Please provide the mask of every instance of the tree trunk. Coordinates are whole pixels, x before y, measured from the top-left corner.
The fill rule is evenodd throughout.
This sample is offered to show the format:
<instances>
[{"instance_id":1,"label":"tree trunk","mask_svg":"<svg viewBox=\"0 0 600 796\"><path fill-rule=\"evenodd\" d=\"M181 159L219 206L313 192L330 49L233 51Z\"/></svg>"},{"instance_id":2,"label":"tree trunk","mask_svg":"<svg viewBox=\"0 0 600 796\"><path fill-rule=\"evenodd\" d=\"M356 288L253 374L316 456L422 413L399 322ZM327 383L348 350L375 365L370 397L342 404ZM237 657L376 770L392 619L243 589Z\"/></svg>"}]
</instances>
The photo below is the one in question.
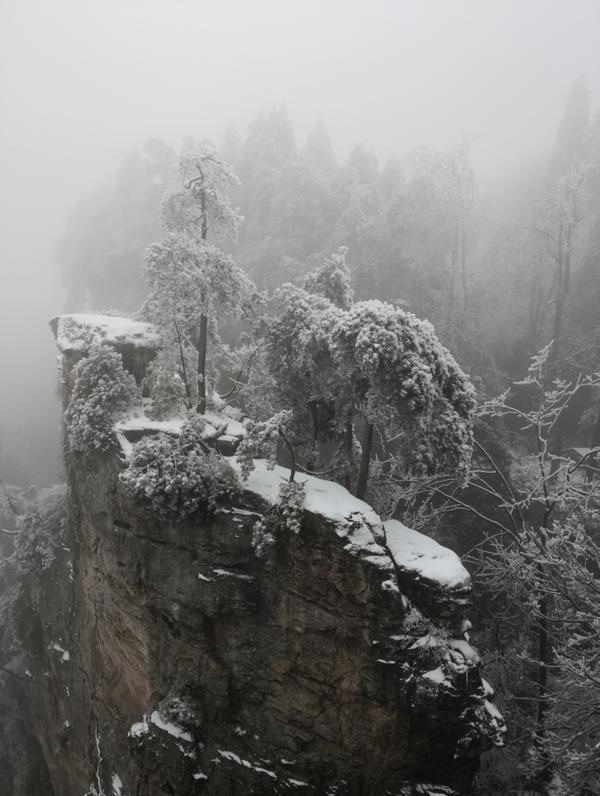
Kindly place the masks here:
<instances>
[{"instance_id":1,"label":"tree trunk","mask_svg":"<svg viewBox=\"0 0 600 796\"><path fill-rule=\"evenodd\" d=\"M347 469L344 478L344 486L350 491L351 487L352 471L351 464L352 458L353 436L353 427L352 416L345 425L344 440L344 450L347 460Z\"/></svg>"},{"instance_id":2,"label":"tree trunk","mask_svg":"<svg viewBox=\"0 0 600 796\"><path fill-rule=\"evenodd\" d=\"M538 606L540 614L538 633L538 655L539 659L537 668L538 708L537 712L535 744L540 754L541 766L536 778L540 787L544 787L552 778L552 770L550 764L550 760L546 746L546 717L549 707L548 680L549 668L551 664L551 646L549 641L548 622L548 595L543 595L538 602Z\"/></svg>"},{"instance_id":3,"label":"tree trunk","mask_svg":"<svg viewBox=\"0 0 600 796\"><path fill-rule=\"evenodd\" d=\"M461 275L463 295L463 310L467 311L468 303L468 288L467 275L466 252L466 233L463 225L461 232ZM464 322L464 315L462 319Z\"/></svg>"},{"instance_id":4,"label":"tree trunk","mask_svg":"<svg viewBox=\"0 0 600 796\"><path fill-rule=\"evenodd\" d=\"M208 320L206 315L202 314L200 318L200 323L198 339L198 356L197 379L197 387L198 391L197 400L197 410L200 414L204 414L206 410L206 361L207 339L207 330Z\"/></svg>"},{"instance_id":5,"label":"tree trunk","mask_svg":"<svg viewBox=\"0 0 600 796\"><path fill-rule=\"evenodd\" d=\"M363 433L362 444L362 450L356 495L360 500L365 498L368 482L370 460L371 456L374 430L374 424L366 422Z\"/></svg>"},{"instance_id":6,"label":"tree trunk","mask_svg":"<svg viewBox=\"0 0 600 796\"><path fill-rule=\"evenodd\" d=\"M600 447L600 401L597 408L596 419L590 442L590 448L593 449ZM586 471L586 482L591 483L594 477L594 469L589 469L598 467L599 454L595 454L588 459L590 466Z\"/></svg>"},{"instance_id":7,"label":"tree trunk","mask_svg":"<svg viewBox=\"0 0 600 796\"><path fill-rule=\"evenodd\" d=\"M197 410L200 414L204 414L206 410L206 372L207 334L208 320L206 315L203 312L200 317L200 325L198 339L198 356L197 379L198 394L197 397ZM201 192L201 236L203 241L206 241L208 230L208 222L206 206L206 192L204 187Z\"/></svg>"}]
</instances>

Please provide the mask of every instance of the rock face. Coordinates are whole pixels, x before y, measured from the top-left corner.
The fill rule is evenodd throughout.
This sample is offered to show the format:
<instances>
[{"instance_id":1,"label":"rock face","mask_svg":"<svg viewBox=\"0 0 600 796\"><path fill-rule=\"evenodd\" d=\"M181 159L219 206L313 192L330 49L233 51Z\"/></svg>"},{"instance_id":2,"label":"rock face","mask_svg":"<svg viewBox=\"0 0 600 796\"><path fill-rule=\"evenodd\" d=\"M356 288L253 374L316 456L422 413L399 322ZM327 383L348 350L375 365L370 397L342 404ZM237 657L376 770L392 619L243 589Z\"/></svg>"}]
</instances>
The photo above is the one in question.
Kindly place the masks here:
<instances>
[{"instance_id":1,"label":"rock face","mask_svg":"<svg viewBox=\"0 0 600 796\"><path fill-rule=\"evenodd\" d=\"M22 651L12 666L26 682L21 702L33 725L30 740L49 771L45 793L56 796L194 794L349 794L468 793L482 751L503 740L503 721L490 700L494 693L481 677L479 659L464 637L469 585L466 574L449 583L424 571L420 547L412 557L393 548L406 548L403 526L390 528L388 537L372 511L356 511L356 500L336 485L338 502L348 498L348 517L317 511L318 484L309 484L301 531L296 534L282 524L265 556L257 558L251 543L254 525L270 508L269 494L250 482L241 497L209 519L200 516L175 524L161 523L125 493L118 477L125 457L114 454L72 459L67 463L69 512L51 565L25 581L18 602ZM428 553L438 560L444 548Z\"/></svg>"}]
</instances>

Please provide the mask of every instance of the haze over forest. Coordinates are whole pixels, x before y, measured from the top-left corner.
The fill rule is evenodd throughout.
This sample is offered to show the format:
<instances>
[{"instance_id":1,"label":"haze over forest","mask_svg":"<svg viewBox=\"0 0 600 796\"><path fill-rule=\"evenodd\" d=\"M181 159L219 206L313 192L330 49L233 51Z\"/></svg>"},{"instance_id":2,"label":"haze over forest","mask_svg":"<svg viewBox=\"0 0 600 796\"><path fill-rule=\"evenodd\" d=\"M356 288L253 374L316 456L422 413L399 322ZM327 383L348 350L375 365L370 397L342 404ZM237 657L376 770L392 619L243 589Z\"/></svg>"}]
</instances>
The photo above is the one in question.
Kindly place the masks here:
<instances>
[{"instance_id":1,"label":"haze over forest","mask_svg":"<svg viewBox=\"0 0 600 796\"><path fill-rule=\"evenodd\" d=\"M0 9L0 65L2 193L0 340L5 377L0 403L3 429L38 423L36 438L45 450L42 469L30 474L35 481L47 479L48 452L58 441L58 408L52 391L54 350L46 319L62 309L65 298L55 248L78 198L112 177L122 156L156 136L177 149L185 135L220 142L229 125L243 134L257 113L286 104L299 147L318 121L328 130L338 161L343 162L354 145L362 143L383 165L390 154L404 155L416 147L448 148L467 138L482 193L496 178L525 169L550 154L570 84L580 73L586 76L593 108L600 95L600 56L597 45L600 9L594 0L575 2L373 2L366 11L363 3L342 1L290 3L271 2L104 2L3 2Z\"/></svg>"},{"instance_id":2,"label":"haze over forest","mask_svg":"<svg viewBox=\"0 0 600 796\"><path fill-rule=\"evenodd\" d=\"M0 358L0 796L131 793L253 792L268 780L274 792L311 786L317 793L528 793L545 796L600 794L600 617L600 5L598 0L254 0L5 1L0 3Z\"/></svg>"}]
</instances>

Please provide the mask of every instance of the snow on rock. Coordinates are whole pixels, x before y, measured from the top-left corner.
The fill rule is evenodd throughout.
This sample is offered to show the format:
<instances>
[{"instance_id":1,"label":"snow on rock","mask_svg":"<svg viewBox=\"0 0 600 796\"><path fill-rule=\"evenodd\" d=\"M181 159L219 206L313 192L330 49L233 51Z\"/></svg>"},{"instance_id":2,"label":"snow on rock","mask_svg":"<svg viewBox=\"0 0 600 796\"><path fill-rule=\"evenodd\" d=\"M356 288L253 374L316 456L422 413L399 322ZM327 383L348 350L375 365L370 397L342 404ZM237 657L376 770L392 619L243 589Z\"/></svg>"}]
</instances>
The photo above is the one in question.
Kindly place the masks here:
<instances>
[{"instance_id":1,"label":"snow on rock","mask_svg":"<svg viewBox=\"0 0 600 796\"><path fill-rule=\"evenodd\" d=\"M411 572L424 579L435 582L447 590L470 588L471 577L462 564L458 555L425 535L409 528L396 520L389 520L384 523L387 539L387 545L396 563L400 569Z\"/></svg>"},{"instance_id":2,"label":"snow on rock","mask_svg":"<svg viewBox=\"0 0 600 796\"><path fill-rule=\"evenodd\" d=\"M448 684L447 678L444 670L440 665L436 669L425 672L422 675L422 677L431 681L439 685Z\"/></svg>"},{"instance_id":3,"label":"snow on rock","mask_svg":"<svg viewBox=\"0 0 600 796\"><path fill-rule=\"evenodd\" d=\"M236 419L220 414L206 412L203 416L206 421L217 429L223 429L221 433L230 437L237 439L244 437L246 432L243 424Z\"/></svg>"},{"instance_id":4,"label":"snow on rock","mask_svg":"<svg viewBox=\"0 0 600 796\"><path fill-rule=\"evenodd\" d=\"M63 353L67 351L80 351L88 348L91 343L125 344L135 347L156 347L159 343L159 333L152 324L135 320L125 317L86 313L60 315L52 319L50 323L56 337L57 346Z\"/></svg>"},{"instance_id":5,"label":"snow on rock","mask_svg":"<svg viewBox=\"0 0 600 796\"><path fill-rule=\"evenodd\" d=\"M55 651L61 653L61 662L66 663L70 661L70 653L58 644L53 641L49 647L50 650Z\"/></svg>"},{"instance_id":6,"label":"snow on rock","mask_svg":"<svg viewBox=\"0 0 600 796\"><path fill-rule=\"evenodd\" d=\"M150 716L150 720L155 726L176 738L184 741L191 742L193 741L192 735L181 727L173 722L164 720L158 711L153 711Z\"/></svg>"},{"instance_id":7,"label":"snow on rock","mask_svg":"<svg viewBox=\"0 0 600 796\"><path fill-rule=\"evenodd\" d=\"M505 726L504 718L496 706L491 701L486 699L484 702L485 709L489 715L491 720L493 724L496 728L500 729Z\"/></svg>"},{"instance_id":8,"label":"snow on rock","mask_svg":"<svg viewBox=\"0 0 600 796\"><path fill-rule=\"evenodd\" d=\"M118 420L114 425L114 429L124 455L127 459L131 454L133 443L147 434L165 433L175 436L180 435L187 417L178 415L162 420L156 420L148 417L142 409L134 409L125 417ZM234 449L244 434L244 428L239 421L225 416L220 416L212 413L208 413L202 416L206 424L202 431L202 438L207 441L228 442Z\"/></svg>"},{"instance_id":9,"label":"snow on rock","mask_svg":"<svg viewBox=\"0 0 600 796\"><path fill-rule=\"evenodd\" d=\"M225 750L217 750L220 757L224 759L268 776L273 779L277 779L277 775L273 771L266 769L240 757L236 753Z\"/></svg>"},{"instance_id":10,"label":"snow on rock","mask_svg":"<svg viewBox=\"0 0 600 796\"><path fill-rule=\"evenodd\" d=\"M305 494L304 507L307 511L322 516L334 524L337 535L348 541L344 548L354 554L368 557L370 562L384 569L391 569L391 564L388 554L380 543L383 539L383 526L378 514L366 503L353 496L342 486L336 483L300 473L295 480L304 484ZM289 479L289 469L276 465L272 468L265 459L255 459L253 469L244 483L246 489L259 495L268 503L275 504L279 499L280 485ZM231 467L241 476L241 466L236 460L230 460Z\"/></svg>"},{"instance_id":11,"label":"snow on rock","mask_svg":"<svg viewBox=\"0 0 600 796\"><path fill-rule=\"evenodd\" d=\"M113 796L122 796L123 788L123 784L118 774L114 773L112 775L111 782L112 792Z\"/></svg>"},{"instance_id":12,"label":"snow on rock","mask_svg":"<svg viewBox=\"0 0 600 796\"><path fill-rule=\"evenodd\" d=\"M212 572L223 577L231 577L239 579L244 580L250 581L254 579L251 575L240 573L225 569L219 568L213 568Z\"/></svg>"},{"instance_id":13,"label":"snow on rock","mask_svg":"<svg viewBox=\"0 0 600 796\"><path fill-rule=\"evenodd\" d=\"M135 411L123 419L119 420L115 425L115 430L117 435L132 431L149 431L169 433L178 436L185 421L184 417L175 417L164 420L154 420L148 417L143 412Z\"/></svg>"},{"instance_id":14,"label":"snow on rock","mask_svg":"<svg viewBox=\"0 0 600 796\"><path fill-rule=\"evenodd\" d=\"M145 735L149 732L149 725L146 716L144 716L141 722L134 723L130 728L128 732L128 737L137 738L141 737Z\"/></svg>"}]
</instances>

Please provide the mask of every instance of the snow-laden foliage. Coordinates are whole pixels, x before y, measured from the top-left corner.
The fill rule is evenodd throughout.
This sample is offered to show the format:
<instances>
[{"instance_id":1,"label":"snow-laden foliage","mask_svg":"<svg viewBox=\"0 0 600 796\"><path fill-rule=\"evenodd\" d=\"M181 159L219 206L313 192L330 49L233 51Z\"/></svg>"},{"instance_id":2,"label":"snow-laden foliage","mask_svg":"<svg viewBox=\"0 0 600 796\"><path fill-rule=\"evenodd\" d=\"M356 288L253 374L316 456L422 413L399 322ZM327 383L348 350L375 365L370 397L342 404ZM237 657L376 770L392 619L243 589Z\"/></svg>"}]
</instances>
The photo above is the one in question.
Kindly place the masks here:
<instances>
[{"instance_id":1,"label":"snow-laden foliage","mask_svg":"<svg viewBox=\"0 0 600 796\"><path fill-rule=\"evenodd\" d=\"M160 420L170 417L184 409L190 409L194 396L191 386L185 377L189 373L194 373L194 361L188 350L182 351L183 363L179 356L179 351L174 342L170 346L165 343L147 369L143 384L148 390L150 399L145 413L152 419Z\"/></svg>"},{"instance_id":2,"label":"snow-laden foliage","mask_svg":"<svg viewBox=\"0 0 600 796\"><path fill-rule=\"evenodd\" d=\"M64 415L67 446L72 451L90 453L96 451L107 451L114 447L116 443L113 427L114 421L118 415L141 401L141 394L133 376L124 369L121 355L109 346L94 344L86 357L82 358L73 368L74 383L71 399Z\"/></svg>"},{"instance_id":3,"label":"snow-laden foliage","mask_svg":"<svg viewBox=\"0 0 600 796\"><path fill-rule=\"evenodd\" d=\"M475 402L474 389L450 353L440 344L431 325L393 305L378 301L359 302L344 310L327 299L291 285L285 285L274 296L275 311L268 325L255 383L268 386L271 412L287 408L293 413L289 426L293 444L314 469L315 463L329 472L334 466L336 476L347 483L356 463L356 434L369 425L375 427L382 439L394 438L394 470L420 474L467 469L472 445L472 418Z\"/></svg>"},{"instance_id":4,"label":"snow-laden foliage","mask_svg":"<svg viewBox=\"0 0 600 796\"><path fill-rule=\"evenodd\" d=\"M231 169L207 147L189 150L181 158L179 184L165 194L161 208L163 221L168 231L167 237L147 248L143 273L150 290L143 307L143 316L158 326L172 360L171 370L184 380L186 403L189 407L195 384L197 409L204 413L207 393L206 385L211 351L220 347L219 323L235 315L253 291L250 281L230 257L210 241L209 237L236 239L241 217L229 202L228 193L236 181ZM195 363L191 369L185 364L190 352L195 353Z\"/></svg>"},{"instance_id":5,"label":"snow-laden foliage","mask_svg":"<svg viewBox=\"0 0 600 796\"><path fill-rule=\"evenodd\" d=\"M28 503L26 509L17 519L18 534L15 538L15 548L13 559L21 572L28 574L40 574L49 568L54 561L64 527L66 512L66 491L64 485L57 485L41 490L34 500Z\"/></svg>"},{"instance_id":6,"label":"snow-laden foliage","mask_svg":"<svg viewBox=\"0 0 600 796\"><path fill-rule=\"evenodd\" d=\"M198 512L209 515L215 511L219 503L231 500L239 488L237 476L221 455L207 445L204 439L205 422L200 415L191 414L184 424L179 435L162 434L144 438L134 445L128 464L120 476L121 481L129 493L145 502L153 513L165 521L181 519Z\"/></svg>"},{"instance_id":7,"label":"snow-laden foliage","mask_svg":"<svg viewBox=\"0 0 600 796\"><path fill-rule=\"evenodd\" d=\"M151 289L143 308L144 315L161 328L178 323L185 334L191 335L192 328L198 321L200 313L208 313L218 308L220 313L230 314L238 308L249 286L249 281L229 256L213 245L198 241L185 232L173 232L166 238L147 249L143 274Z\"/></svg>"},{"instance_id":8,"label":"snow-laden foliage","mask_svg":"<svg viewBox=\"0 0 600 796\"><path fill-rule=\"evenodd\" d=\"M400 454L410 472L429 473L450 468L465 469L469 461L472 444L472 416L475 406L474 389L451 355L440 343L431 325L392 305L378 301L356 303L337 322L332 331L331 351L333 360L346 383L353 386L353 399L367 421L397 435L400 440Z\"/></svg>"},{"instance_id":9,"label":"snow-laden foliage","mask_svg":"<svg viewBox=\"0 0 600 796\"><path fill-rule=\"evenodd\" d=\"M215 150L211 146L203 145L189 150L181 156L179 164L179 184L174 188L166 192L161 202L161 216L164 224L170 231L190 229L197 226L199 218L211 232L221 239L237 239L237 234L243 220L237 208L233 208L229 201L229 193L239 182L231 166L217 157Z\"/></svg>"},{"instance_id":10,"label":"snow-laden foliage","mask_svg":"<svg viewBox=\"0 0 600 796\"><path fill-rule=\"evenodd\" d=\"M236 459L241 465L241 473L244 480L254 467L254 458L266 458L273 466L276 462L278 442L281 430L289 421L292 415L290 411L283 410L273 415L265 421L256 421L250 420L245 424L246 433L239 446L236 455Z\"/></svg>"},{"instance_id":11,"label":"snow-laden foliage","mask_svg":"<svg viewBox=\"0 0 600 796\"><path fill-rule=\"evenodd\" d=\"M286 528L297 535L301 529L305 495L305 487L303 483L287 481L281 484L279 491L279 501L254 525L252 543L256 555L260 557L264 555L269 547L275 543L275 535L279 529Z\"/></svg>"},{"instance_id":12,"label":"snow-laden foliage","mask_svg":"<svg viewBox=\"0 0 600 796\"><path fill-rule=\"evenodd\" d=\"M347 247L340 247L333 255L305 277L304 287L309 292L326 298L336 306L344 310L349 309L353 301L354 292L352 288L349 269L345 259L347 251Z\"/></svg>"}]
</instances>

